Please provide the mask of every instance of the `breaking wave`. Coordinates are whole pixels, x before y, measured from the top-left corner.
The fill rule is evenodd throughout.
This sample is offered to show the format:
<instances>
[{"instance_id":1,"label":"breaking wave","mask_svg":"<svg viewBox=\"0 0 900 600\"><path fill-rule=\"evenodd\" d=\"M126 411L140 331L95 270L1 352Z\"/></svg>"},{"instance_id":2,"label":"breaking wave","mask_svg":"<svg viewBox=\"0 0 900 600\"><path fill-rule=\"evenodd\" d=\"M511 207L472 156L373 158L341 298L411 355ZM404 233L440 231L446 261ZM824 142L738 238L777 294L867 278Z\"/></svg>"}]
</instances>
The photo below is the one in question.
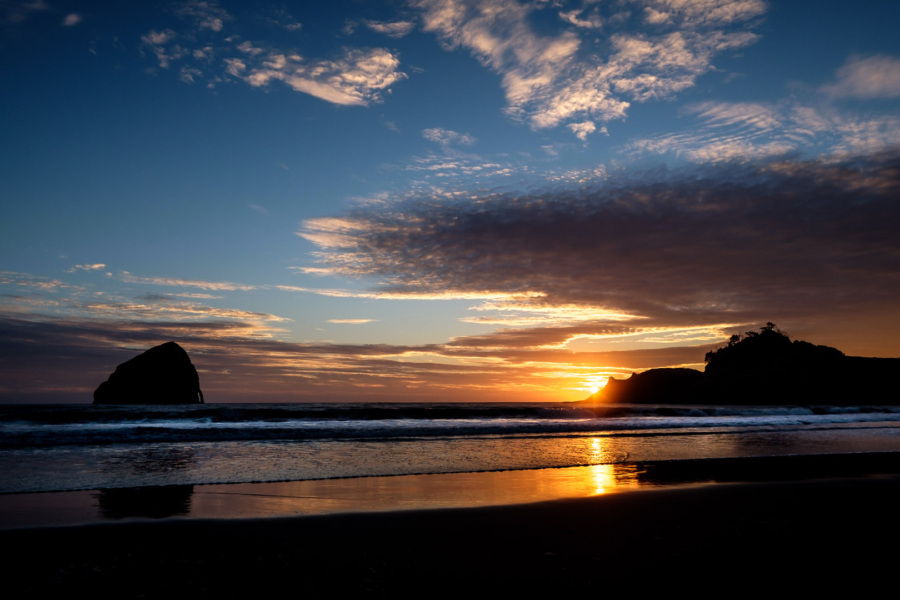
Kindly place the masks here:
<instances>
[{"instance_id":1,"label":"breaking wave","mask_svg":"<svg viewBox=\"0 0 900 600\"><path fill-rule=\"evenodd\" d=\"M851 407L815 406L774 407L657 406L653 405L588 407L540 404L348 405L251 405L211 406L0 406L0 448L15 448L90 445L187 442L415 439L466 436L579 435L590 433L621 436L682 434L715 430L768 431L800 428L869 427L878 422L900 422L900 407L871 406Z\"/></svg>"}]
</instances>

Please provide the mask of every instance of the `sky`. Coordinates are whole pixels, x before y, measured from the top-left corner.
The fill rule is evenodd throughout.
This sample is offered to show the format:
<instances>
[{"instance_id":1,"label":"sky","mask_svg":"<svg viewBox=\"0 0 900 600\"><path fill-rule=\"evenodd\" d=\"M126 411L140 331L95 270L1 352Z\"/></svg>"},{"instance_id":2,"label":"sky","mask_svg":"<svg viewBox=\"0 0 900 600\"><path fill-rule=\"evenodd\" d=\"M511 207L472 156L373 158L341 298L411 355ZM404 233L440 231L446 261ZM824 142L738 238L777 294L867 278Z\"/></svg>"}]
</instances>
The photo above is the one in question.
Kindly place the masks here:
<instances>
[{"instance_id":1,"label":"sky","mask_svg":"<svg viewBox=\"0 0 900 600\"><path fill-rule=\"evenodd\" d=\"M732 335L772 321L793 337L863 356L900 357L900 3L779 0L411 0L272 3L186 0L131 3L0 0L0 403L84 402L118 364L159 343L175 340L190 353L209 402L563 401L584 399L614 377L655 367L703 367L703 354Z\"/></svg>"}]
</instances>

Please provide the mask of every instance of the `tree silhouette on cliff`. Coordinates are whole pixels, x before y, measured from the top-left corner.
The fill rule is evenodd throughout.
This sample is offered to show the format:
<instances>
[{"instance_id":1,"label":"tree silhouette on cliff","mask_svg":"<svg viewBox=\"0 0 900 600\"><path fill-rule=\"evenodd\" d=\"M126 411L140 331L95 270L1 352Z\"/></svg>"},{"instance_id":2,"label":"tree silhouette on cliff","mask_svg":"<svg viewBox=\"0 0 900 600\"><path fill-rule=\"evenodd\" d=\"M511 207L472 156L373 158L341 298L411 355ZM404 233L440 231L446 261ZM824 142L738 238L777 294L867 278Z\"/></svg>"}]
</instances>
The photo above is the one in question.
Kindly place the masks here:
<instances>
[{"instance_id":1,"label":"tree silhouette on cliff","mask_svg":"<svg viewBox=\"0 0 900 600\"><path fill-rule=\"evenodd\" d=\"M706 373L717 375L739 371L746 372L755 372L803 362L835 359L845 356L839 350L824 346L819 346L803 341L791 341L790 337L773 323L769 322L758 331L748 331L742 334L732 336L726 346L709 352L705 355Z\"/></svg>"}]
</instances>

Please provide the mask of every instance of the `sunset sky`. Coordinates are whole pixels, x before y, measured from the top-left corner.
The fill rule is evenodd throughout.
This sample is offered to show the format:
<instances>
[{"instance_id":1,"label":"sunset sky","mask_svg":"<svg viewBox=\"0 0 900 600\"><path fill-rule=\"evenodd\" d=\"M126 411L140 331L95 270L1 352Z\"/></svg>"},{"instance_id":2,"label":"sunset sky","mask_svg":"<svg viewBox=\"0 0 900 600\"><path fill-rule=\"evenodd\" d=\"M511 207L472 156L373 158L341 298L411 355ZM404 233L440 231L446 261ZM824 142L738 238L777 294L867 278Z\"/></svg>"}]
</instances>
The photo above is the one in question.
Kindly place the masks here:
<instances>
[{"instance_id":1,"label":"sunset sky","mask_svg":"<svg viewBox=\"0 0 900 600\"><path fill-rule=\"evenodd\" d=\"M656 366L703 366L704 353L733 334L772 320L793 337L867 356L900 355L900 3L784 0L423 0L242 3L233 1L87 2L1 0L0 16L0 402L85 402L117 364L158 343L177 340L197 365L207 402L579 400L613 377Z\"/></svg>"}]
</instances>

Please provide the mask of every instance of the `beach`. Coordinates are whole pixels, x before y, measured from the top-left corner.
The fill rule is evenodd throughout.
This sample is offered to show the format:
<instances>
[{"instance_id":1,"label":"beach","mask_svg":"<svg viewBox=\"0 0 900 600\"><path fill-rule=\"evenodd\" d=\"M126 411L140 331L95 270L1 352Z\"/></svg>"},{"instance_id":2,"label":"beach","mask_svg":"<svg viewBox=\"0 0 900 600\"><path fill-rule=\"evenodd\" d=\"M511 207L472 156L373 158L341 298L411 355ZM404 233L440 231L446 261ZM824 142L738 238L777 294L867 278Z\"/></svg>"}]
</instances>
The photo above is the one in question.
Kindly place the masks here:
<instances>
[{"instance_id":1,"label":"beach","mask_svg":"<svg viewBox=\"0 0 900 600\"><path fill-rule=\"evenodd\" d=\"M0 532L0 543L9 551L5 567L17 597L88 594L92 597L207 597L276 593L314 597L353 593L376 597L395 597L502 594L525 595L698 588L710 593L723 584L729 590L791 585L811 589L852 583L858 593L889 579L897 556L892 543L900 529L895 510L900 494L897 457L891 453L864 455L746 459L664 467L656 484L587 497L533 503L449 509L352 512L285 518L258 518L125 520L84 526L20 529ZM732 472L738 482L724 483Z\"/></svg>"},{"instance_id":2,"label":"beach","mask_svg":"<svg viewBox=\"0 0 900 600\"><path fill-rule=\"evenodd\" d=\"M900 413L896 407L800 407L611 406L596 410L545 404L493 405L260 405L180 407L5 407L0 413L0 541L7 551L3 569L17 598L83 594L94 598L205 597L273 595L328 597L355 594L378 597L537 595L683 589L725 592L792 582L808 589L849 581L860 590L888 577L896 554L890 544L898 529L895 507L900 499Z\"/></svg>"}]
</instances>

